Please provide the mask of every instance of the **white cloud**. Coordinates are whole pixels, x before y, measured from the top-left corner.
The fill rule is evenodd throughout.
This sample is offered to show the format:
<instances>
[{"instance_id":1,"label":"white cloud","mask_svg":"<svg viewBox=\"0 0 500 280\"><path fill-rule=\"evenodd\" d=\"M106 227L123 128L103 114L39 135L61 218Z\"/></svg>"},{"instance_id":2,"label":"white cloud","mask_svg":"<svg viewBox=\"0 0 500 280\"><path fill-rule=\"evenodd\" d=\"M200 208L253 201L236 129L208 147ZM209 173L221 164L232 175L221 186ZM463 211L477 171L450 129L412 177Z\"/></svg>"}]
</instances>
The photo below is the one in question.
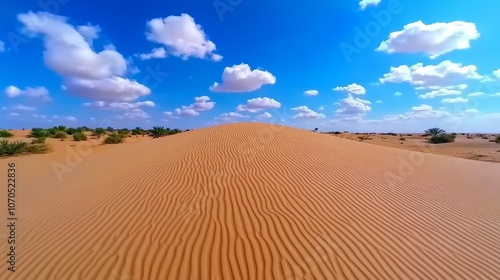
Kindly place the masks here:
<instances>
[{"instance_id":1,"label":"white cloud","mask_svg":"<svg viewBox=\"0 0 500 280\"><path fill-rule=\"evenodd\" d=\"M202 96L198 97L195 97L195 102L192 104L188 106L182 106L181 108L177 108L172 112L166 111L168 112L164 112L164 115L168 117L179 117L186 116L190 117L195 116L199 116L201 111L206 111L210 110L214 108L216 103L209 100L211 99L207 96Z\"/></svg>"},{"instance_id":2,"label":"white cloud","mask_svg":"<svg viewBox=\"0 0 500 280\"><path fill-rule=\"evenodd\" d=\"M281 107L281 103L271 98L265 97L262 98L260 97L256 98L255 98L247 100L247 104L245 105L241 104L237 106L236 110L239 112L243 111L247 111L253 113L268 109L276 109Z\"/></svg>"},{"instance_id":3,"label":"white cloud","mask_svg":"<svg viewBox=\"0 0 500 280\"><path fill-rule=\"evenodd\" d=\"M461 114L462 115L475 115L480 113L480 111L476 109L468 109L464 110Z\"/></svg>"},{"instance_id":4,"label":"white cloud","mask_svg":"<svg viewBox=\"0 0 500 280\"><path fill-rule=\"evenodd\" d=\"M272 74L270 72L257 69L251 70L250 65L241 63L243 64L235 65L231 67L225 67L222 76L222 83L220 84L216 82L209 89L215 92L250 92L255 91L259 89L264 85L269 84L275 84L277 78Z\"/></svg>"},{"instance_id":5,"label":"white cloud","mask_svg":"<svg viewBox=\"0 0 500 280\"><path fill-rule=\"evenodd\" d=\"M234 112L230 112L228 113L222 113L220 116L220 118L248 118L248 116L240 114L241 113Z\"/></svg>"},{"instance_id":6,"label":"white cloud","mask_svg":"<svg viewBox=\"0 0 500 280\"><path fill-rule=\"evenodd\" d=\"M403 114L394 115L390 115L383 118L383 122L390 122L407 120L414 119L436 119L447 118L452 117L452 114L443 110L435 110L432 106L425 104L420 105L412 107L412 110Z\"/></svg>"},{"instance_id":7,"label":"white cloud","mask_svg":"<svg viewBox=\"0 0 500 280\"><path fill-rule=\"evenodd\" d=\"M309 96L316 96L320 93L316 90L306 90L304 93L304 95Z\"/></svg>"},{"instance_id":8,"label":"white cloud","mask_svg":"<svg viewBox=\"0 0 500 280\"><path fill-rule=\"evenodd\" d=\"M467 95L470 97L472 97L481 96L485 94L484 92L474 92Z\"/></svg>"},{"instance_id":9,"label":"white cloud","mask_svg":"<svg viewBox=\"0 0 500 280\"><path fill-rule=\"evenodd\" d=\"M12 116L20 116L20 114L15 112L11 112L7 115Z\"/></svg>"},{"instance_id":10,"label":"white cloud","mask_svg":"<svg viewBox=\"0 0 500 280\"><path fill-rule=\"evenodd\" d=\"M493 71L493 75L497 78L500 78L500 69L496 69L498 70Z\"/></svg>"},{"instance_id":11,"label":"white cloud","mask_svg":"<svg viewBox=\"0 0 500 280\"><path fill-rule=\"evenodd\" d=\"M380 100L377 100L376 103L380 104L384 103Z\"/></svg>"},{"instance_id":12,"label":"white cloud","mask_svg":"<svg viewBox=\"0 0 500 280\"><path fill-rule=\"evenodd\" d=\"M25 111L23 112L31 111L35 111L36 109L36 108L28 106L20 105L15 105L17 106L13 106L12 109L19 111Z\"/></svg>"},{"instance_id":13,"label":"white cloud","mask_svg":"<svg viewBox=\"0 0 500 280\"><path fill-rule=\"evenodd\" d=\"M147 22L148 31L147 34L147 39L151 41L165 45L168 49L168 52L183 59L191 57L204 58L209 57L215 61L220 61L223 56L213 53L216 49L216 45L211 41L207 37L201 26L195 23L194 19L189 15L184 13L179 16L169 16L165 18L156 18Z\"/></svg>"},{"instance_id":14,"label":"white cloud","mask_svg":"<svg viewBox=\"0 0 500 280\"><path fill-rule=\"evenodd\" d=\"M378 6L380 4L381 0L360 0L359 5L359 6L361 10L365 10L368 6Z\"/></svg>"},{"instance_id":15,"label":"white cloud","mask_svg":"<svg viewBox=\"0 0 500 280\"><path fill-rule=\"evenodd\" d=\"M122 120L141 120L147 119L151 117L148 113L143 110L138 108L134 108L120 115L117 115L116 118Z\"/></svg>"},{"instance_id":16,"label":"white cloud","mask_svg":"<svg viewBox=\"0 0 500 280\"><path fill-rule=\"evenodd\" d=\"M43 100L49 100L52 98L50 98L48 90L44 87L40 87L32 88L29 87L24 90L19 89L18 87L14 86L11 85L6 88L5 91L6 96L12 98L23 96L34 98L39 98Z\"/></svg>"},{"instance_id":17,"label":"white cloud","mask_svg":"<svg viewBox=\"0 0 500 280\"><path fill-rule=\"evenodd\" d=\"M340 100L340 104L341 108L336 110L337 115L338 114L344 114L351 115L362 114L367 112L371 110L370 106L371 102L367 100L365 100L358 98L354 98L353 96L349 94L348 98L342 99Z\"/></svg>"},{"instance_id":18,"label":"white cloud","mask_svg":"<svg viewBox=\"0 0 500 280\"><path fill-rule=\"evenodd\" d=\"M347 92L351 94L356 94L361 95L366 93L366 91L364 87L355 83L352 83L352 84L342 87L338 86L332 90L342 92Z\"/></svg>"},{"instance_id":19,"label":"white cloud","mask_svg":"<svg viewBox=\"0 0 500 280\"><path fill-rule=\"evenodd\" d=\"M292 117L294 118L313 118L320 119L325 118L325 115L321 113L318 113L312 110L306 106L298 106L300 107L292 108L291 109L291 110L299 112L297 114Z\"/></svg>"},{"instance_id":20,"label":"white cloud","mask_svg":"<svg viewBox=\"0 0 500 280\"><path fill-rule=\"evenodd\" d=\"M67 115L66 120L71 121L76 121L77 120L76 117L72 116L68 116Z\"/></svg>"},{"instance_id":21,"label":"white cloud","mask_svg":"<svg viewBox=\"0 0 500 280\"><path fill-rule=\"evenodd\" d=\"M404 26L403 30L390 33L389 38L381 43L376 50L391 53L426 53L432 59L439 57L439 56L454 50L470 49L470 41L479 38L480 34L477 30L475 24L471 22L455 21L447 23L441 22L426 25L421 21L417 21Z\"/></svg>"},{"instance_id":22,"label":"white cloud","mask_svg":"<svg viewBox=\"0 0 500 280\"><path fill-rule=\"evenodd\" d=\"M500 92L496 92L498 93L490 94L490 96L495 97L500 97Z\"/></svg>"},{"instance_id":23,"label":"white cloud","mask_svg":"<svg viewBox=\"0 0 500 280\"><path fill-rule=\"evenodd\" d=\"M422 63L418 63L411 66L403 65L396 67L390 67L390 72L385 74L380 79L380 83L399 83L406 82L419 87L446 86L455 84L458 82L469 79L478 80L482 79L483 77L477 73L477 67L473 65L462 66L462 63L454 63L448 60L447 60L435 65L428 65L424 66Z\"/></svg>"},{"instance_id":24,"label":"white cloud","mask_svg":"<svg viewBox=\"0 0 500 280\"><path fill-rule=\"evenodd\" d=\"M77 31L82 35L87 42L88 44L92 46L94 40L98 38L100 32L102 31L100 27L88 24L88 25L79 26L77 27Z\"/></svg>"},{"instance_id":25,"label":"white cloud","mask_svg":"<svg viewBox=\"0 0 500 280\"><path fill-rule=\"evenodd\" d=\"M151 101L144 101L132 103L124 102L115 102L95 101L97 102L88 103L84 103L84 106L90 107L96 109L111 110L120 111L124 111L136 109L142 107L155 107L155 103Z\"/></svg>"},{"instance_id":26,"label":"white cloud","mask_svg":"<svg viewBox=\"0 0 500 280\"><path fill-rule=\"evenodd\" d=\"M4 52L5 50L5 43L4 42L0 40L0 52Z\"/></svg>"},{"instance_id":27,"label":"white cloud","mask_svg":"<svg viewBox=\"0 0 500 280\"><path fill-rule=\"evenodd\" d=\"M445 99L441 100L441 103L464 103L468 102L468 99L461 97L457 97L455 98L443 98Z\"/></svg>"},{"instance_id":28,"label":"white cloud","mask_svg":"<svg viewBox=\"0 0 500 280\"><path fill-rule=\"evenodd\" d=\"M127 73L128 61L109 44L101 52L94 52L89 43L87 38L95 38L99 30L95 26L79 27L80 32L73 26L67 23L67 18L44 12L18 14L18 19L24 26L25 31L33 35L42 35L45 49L44 54L45 65L63 77L64 86L70 93L79 97L111 101L130 101L142 96L150 94L150 89L139 83L122 77Z\"/></svg>"},{"instance_id":29,"label":"white cloud","mask_svg":"<svg viewBox=\"0 0 500 280\"><path fill-rule=\"evenodd\" d=\"M158 48L153 48L151 52L150 53L140 54L139 57L143 60L148 60L154 58L164 58L168 55L167 54L166 50L162 47Z\"/></svg>"},{"instance_id":30,"label":"white cloud","mask_svg":"<svg viewBox=\"0 0 500 280\"><path fill-rule=\"evenodd\" d=\"M397 96L401 96L402 94L402 93L398 91L399 92L395 92L394 95Z\"/></svg>"},{"instance_id":31,"label":"white cloud","mask_svg":"<svg viewBox=\"0 0 500 280\"><path fill-rule=\"evenodd\" d=\"M460 89L455 89L458 87L454 86L456 87L444 87L434 90L431 91L424 94L420 94L418 97L422 99L427 99L445 96L459 95L462 94L462 90Z\"/></svg>"},{"instance_id":32,"label":"white cloud","mask_svg":"<svg viewBox=\"0 0 500 280\"><path fill-rule=\"evenodd\" d=\"M273 116L270 113L266 112L264 112L264 113L257 116L256 118L260 120L267 119L271 118Z\"/></svg>"},{"instance_id":33,"label":"white cloud","mask_svg":"<svg viewBox=\"0 0 500 280\"><path fill-rule=\"evenodd\" d=\"M317 109L320 111L322 111L326 109L326 106L321 106Z\"/></svg>"}]
</instances>

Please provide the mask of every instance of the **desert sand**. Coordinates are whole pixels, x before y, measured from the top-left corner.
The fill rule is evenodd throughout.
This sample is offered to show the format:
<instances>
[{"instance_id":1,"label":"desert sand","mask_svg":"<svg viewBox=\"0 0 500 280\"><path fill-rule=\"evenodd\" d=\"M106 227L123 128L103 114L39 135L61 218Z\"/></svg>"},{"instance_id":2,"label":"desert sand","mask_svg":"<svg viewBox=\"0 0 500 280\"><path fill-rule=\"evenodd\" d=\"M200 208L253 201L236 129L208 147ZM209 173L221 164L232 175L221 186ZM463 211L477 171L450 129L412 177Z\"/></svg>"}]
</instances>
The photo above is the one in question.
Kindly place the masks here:
<instances>
[{"instance_id":1,"label":"desert sand","mask_svg":"<svg viewBox=\"0 0 500 280\"><path fill-rule=\"evenodd\" d=\"M56 147L52 153L0 159L0 182L6 182L7 162L17 163L18 264L16 273L6 272L6 262L2 259L0 279L111 279L115 280L160 279L497 279L500 274L500 165L363 143L283 126L255 123L238 123L206 128L157 139L132 139L118 145L75 144L69 140L52 145L68 145L62 149ZM3 225L0 252L7 252L6 232ZM4 198L0 205L0 219L5 223L7 214ZM3 188L0 196L5 197L7 192Z\"/></svg>"}]
</instances>

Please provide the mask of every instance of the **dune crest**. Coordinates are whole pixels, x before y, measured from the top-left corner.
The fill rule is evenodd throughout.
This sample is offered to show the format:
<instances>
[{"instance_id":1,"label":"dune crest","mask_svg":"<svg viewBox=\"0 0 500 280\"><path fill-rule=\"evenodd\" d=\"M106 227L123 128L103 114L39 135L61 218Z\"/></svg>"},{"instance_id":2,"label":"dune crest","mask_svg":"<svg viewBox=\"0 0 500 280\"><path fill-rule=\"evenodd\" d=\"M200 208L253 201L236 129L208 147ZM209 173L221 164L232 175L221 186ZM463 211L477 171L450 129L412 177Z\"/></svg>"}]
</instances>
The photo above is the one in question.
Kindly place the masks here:
<instances>
[{"instance_id":1,"label":"dune crest","mask_svg":"<svg viewBox=\"0 0 500 280\"><path fill-rule=\"evenodd\" d=\"M1 274L1 279L111 279L115 280L154 279L494 279L500 275L500 188L500 172L497 164L413 152L366 144L283 126L258 123L237 123L201 129L137 144L131 149L116 147L95 150L59 182L51 166L55 156L23 157L15 159L19 167L19 189L18 272ZM6 242L1 242L0 251L6 252ZM6 220L6 211L0 211L0 218ZM4 166L8 159L0 159L0 164Z\"/></svg>"}]
</instances>

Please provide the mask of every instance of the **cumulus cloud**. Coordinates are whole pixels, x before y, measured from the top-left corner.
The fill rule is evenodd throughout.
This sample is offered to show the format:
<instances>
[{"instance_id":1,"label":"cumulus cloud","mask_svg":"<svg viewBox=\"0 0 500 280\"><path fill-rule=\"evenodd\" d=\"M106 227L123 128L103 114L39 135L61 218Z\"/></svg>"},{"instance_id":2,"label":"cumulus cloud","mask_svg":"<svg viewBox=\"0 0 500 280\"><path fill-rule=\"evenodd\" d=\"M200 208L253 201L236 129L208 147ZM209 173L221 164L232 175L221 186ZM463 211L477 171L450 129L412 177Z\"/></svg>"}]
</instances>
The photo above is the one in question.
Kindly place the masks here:
<instances>
[{"instance_id":1,"label":"cumulus cloud","mask_svg":"<svg viewBox=\"0 0 500 280\"><path fill-rule=\"evenodd\" d=\"M17 87L12 85L7 87L4 91L7 97L12 98L23 96L33 98L39 98L43 100L51 100L48 90L44 87L39 87L33 88L29 87L23 90L22 90Z\"/></svg>"},{"instance_id":2,"label":"cumulus cloud","mask_svg":"<svg viewBox=\"0 0 500 280\"><path fill-rule=\"evenodd\" d=\"M469 97L474 97L481 96L485 94L484 92L471 92L473 93L469 93L468 96Z\"/></svg>"},{"instance_id":3,"label":"cumulus cloud","mask_svg":"<svg viewBox=\"0 0 500 280\"><path fill-rule=\"evenodd\" d=\"M91 25L75 27L67 23L67 18L44 12L18 14L18 19L24 26L25 31L33 36L39 35L43 38L45 50L44 55L45 64L63 78L64 88L74 95L85 98L112 101L130 101L142 96L150 94L150 89L135 81L124 78L129 64L126 60L112 45L108 45L101 52L94 52L89 43L89 38L95 38L100 30L96 27Z\"/></svg>"},{"instance_id":4,"label":"cumulus cloud","mask_svg":"<svg viewBox=\"0 0 500 280\"><path fill-rule=\"evenodd\" d=\"M155 107L155 103L151 101L144 101L132 103L124 102L111 102L98 101L94 102L84 103L84 106L96 109L112 110L119 111L123 111L137 109L143 107Z\"/></svg>"},{"instance_id":5,"label":"cumulus cloud","mask_svg":"<svg viewBox=\"0 0 500 280\"><path fill-rule=\"evenodd\" d=\"M468 87L467 86L466 84L461 84L461 85L445 87L438 88L434 90L418 95L419 98L423 99L427 99L439 97L457 95L461 95L463 90Z\"/></svg>"},{"instance_id":6,"label":"cumulus cloud","mask_svg":"<svg viewBox=\"0 0 500 280\"><path fill-rule=\"evenodd\" d=\"M490 94L490 96L495 97L500 97L500 92L496 92L498 93Z\"/></svg>"},{"instance_id":7,"label":"cumulus cloud","mask_svg":"<svg viewBox=\"0 0 500 280\"><path fill-rule=\"evenodd\" d=\"M361 10L365 10L368 6L378 6L380 4L381 0L360 0L359 5L359 6Z\"/></svg>"},{"instance_id":8,"label":"cumulus cloud","mask_svg":"<svg viewBox=\"0 0 500 280\"><path fill-rule=\"evenodd\" d=\"M170 111L164 112L164 115L168 117L181 117L186 116L188 117L199 116L201 111L206 111L210 110L214 108L216 103L209 100L211 99L207 96L201 96L199 97L195 97L195 101L194 103L187 106L182 106L181 108L177 108L172 112Z\"/></svg>"},{"instance_id":9,"label":"cumulus cloud","mask_svg":"<svg viewBox=\"0 0 500 280\"><path fill-rule=\"evenodd\" d=\"M432 106L425 104L420 104L422 105L412 107L412 110L403 114L393 115L387 116L382 120L388 122L406 120L413 119L417 119L440 118L444 118L451 117L452 114L443 110L435 110Z\"/></svg>"},{"instance_id":10,"label":"cumulus cloud","mask_svg":"<svg viewBox=\"0 0 500 280\"><path fill-rule=\"evenodd\" d=\"M493 75L497 78L500 78L500 69L496 69L498 70L493 71Z\"/></svg>"},{"instance_id":11,"label":"cumulus cloud","mask_svg":"<svg viewBox=\"0 0 500 280\"><path fill-rule=\"evenodd\" d=\"M441 100L441 103L447 103L451 104L456 103L464 103L468 102L468 99L461 97L458 97L454 98L443 98L445 99Z\"/></svg>"},{"instance_id":12,"label":"cumulus cloud","mask_svg":"<svg viewBox=\"0 0 500 280\"><path fill-rule=\"evenodd\" d=\"M77 120L77 118L73 116L68 116L67 115L66 120L71 121L73 122Z\"/></svg>"},{"instance_id":13,"label":"cumulus cloud","mask_svg":"<svg viewBox=\"0 0 500 280\"><path fill-rule=\"evenodd\" d=\"M376 103L381 104L384 102L380 100L377 100Z\"/></svg>"},{"instance_id":14,"label":"cumulus cloud","mask_svg":"<svg viewBox=\"0 0 500 280\"><path fill-rule=\"evenodd\" d=\"M272 117L272 115L270 113L266 112L264 112L264 113L257 116L256 118L260 120L268 119Z\"/></svg>"},{"instance_id":15,"label":"cumulus cloud","mask_svg":"<svg viewBox=\"0 0 500 280\"><path fill-rule=\"evenodd\" d=\"M281 103L271 98L265 97L261 98L260 96L259 98L255 98L247 100L247 102L245 105L241 104L237 106L236 110L239 112L243 111L247 111L253 113L254 113L268 109L276 109L281 107Z\"/></svg>"},{"instance_id":16,"label":"cumulus cloud","mask_svg":"<svg viewBox=\"0 0 500 280\"><path fill-rule=\"evenodd\" d=\"M223 121L228 121L240 118L248 118L248 116L240 114L241 113L234 112L231 112L227 113L223 113L216 119L225 120Z\"/></svg>"},{"instance_id":17,"label":"cumulus cloud","mask_svg":"<svg viewBox=\"0 0 500 280\"><path fill-rule=\"evenodd\" d=\"M87 42L88 44L92 46L94 40L98 38L100 31L101 33L101 29L99 26L95 25L88 24L88 25L79 26L78 25L77 30L83 37Z\"/></svg>"},{"instance_id":18,"label":"cumulus cloud","mask_svg":"<svg viewBox=\"0 0 500 280\"><path fill-rule=\"evenodd\" d=\"M158 48L153 48L151 52L150 53L140 54L139 57L143 60L148 60L154 58L164 58L168 55L167 54L166 50L162 47Z\"/></svg>"},{"instance_id":19,"label":"cumulus cloud","mask_svg":"<svg viewBox=\"0 0 500 280\"><path fill-rule=\"evenodd\" d=\"M379 79L381 83L401 83L405 82L420 87L430 87L435 86L439 87L452 85L464 80L481 80L483 77L477 73L477 67L473 65L462 66L462 63L454 63L448 60L446 60L436 65L428 65L424 66L422 62L411 66L403 65L396 67L391 67L389 73L384 74L382 78Z\"/></svg>"},{"instance_id":20,"label":"cumulus cloud","mask_svg":"<svg viewBox=\"0 0 500 280\"><path fill-rule=\"evenodd\" d=\"M349 94L347 98L341 99L339 105L342 107L336 110L337 115L338 114L344 114L351 115L362 114L367 112L371 110L370 106L371 102L367 100L364 100L359 98L355 98L351 95Z\"/></svg>"},{"instance_id":21,"label":"cumulus cloud","mask_svg":"<svg viewBox=\"0 0 500 280\"><path fill-rule=\"evenodd\" d=\"M352 94L356 94L361 95L366 93L366 91L364 87L355 83L350 84L350 85L342 87L338 86L332 90L335 90L333 91L346 92Z\"/></svg>"},{"instance_id":22,"label":"cumulus cloud","mask_svg":"<svg viewBox=\"0 0 500 280\"><path fill-rule=\"evenodd\" d=\"M301 106L293 108L290 109L297 112L297 114L292 117L294 118L311 118L320 119L325 118L325 115L321 113L316 112L312 110L306 106Z\"/></svg>"},{"instance_id":23,"label":"cumulus cloud","mask_svg":"<svg viewBox=\"0 0 500 280\"><path fill-rule=\"evenodd\" d=\"M179 16L172 15L165 18L155 18L147 22L147 26L148 30L147 35L148 40L161 44L167 47L169 53L176 56L186 59L190 57L204 58L208 57L215 61L219 61L223 58L221 55L214 53L216 49L216 45L208 39L201 25L195 23L194 18L187 14L184 13Z\"/></svg>"},{"instance_id":24,"label":"cumulus cloud","mask_svg":"<svg viewBox=\"0 0 500 280\"><path fill-rule=\"evenodd\" d=\"M304 93L304 95L309 96L316 96L320 93L316 90L306 90Z\"/></svg>"},{"instance_id":25,"label":"cumulus cloud","mask_svg":"<svg viewBox=\"0 0 500 280\"><path fill-rule=\"evenodd\" d=\"M133 108L123 113L118 115L115 117L116 119L125 120L135 120L148 119L151 117L148 113L143 110L139 108Z\"/></svg>"},{"instance_id":26,"label":"cumulus cloud","mask_svg":"<svg viewBox=\"0 0 500 280\"><path fill-rule=\"evenodd\" d=\"M220 84L216 82L209 89L216 92L251 92L260 89L263 85L276 83L276 77L272 74L270 72L257 69L251 70L250 65L241 63L243 64L235 65L230 67L226 67L223 72L222 77L222 83Z\"/></svg>"},{"instance_id":27,"label":"cumulus cloud","mask_svg":"<svg viewBox=\"0 0 500 280\"><path fill-rule=\"evenodd\" d=\"M439 57L439 56L452 51L466 49L470 48L470 41L479 38L480 34L477 30L475 24L471 22L455 21L446 23L440 22L427 25L421 21L417 21L404 26L403 30L390 33L389 38L381 43L376 50L385 52L390 54L395 53L426 53L432 59Z\"/></svg>"},{"instance_id":28,"label":"cumulus cloud","mask_svg":"<svg viewBox=\"0 0 500 280\"><path fill-rule=\"evenodd\" d=\"M402 93L398 91L399 92L395 92L394 95L397 96L401 96L402 94Z\"/></svg>"}]
</instances>

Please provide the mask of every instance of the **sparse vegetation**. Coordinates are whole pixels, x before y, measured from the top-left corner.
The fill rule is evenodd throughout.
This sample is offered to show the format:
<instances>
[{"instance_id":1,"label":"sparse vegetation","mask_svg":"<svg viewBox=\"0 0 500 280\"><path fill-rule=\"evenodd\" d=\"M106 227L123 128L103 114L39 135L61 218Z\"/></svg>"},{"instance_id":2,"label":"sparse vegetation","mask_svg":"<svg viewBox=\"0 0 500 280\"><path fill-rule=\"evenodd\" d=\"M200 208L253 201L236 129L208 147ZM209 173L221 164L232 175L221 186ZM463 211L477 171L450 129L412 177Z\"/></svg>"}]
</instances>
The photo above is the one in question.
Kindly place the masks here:
<instances>
[{"instance_id":1,"label":"sparse vegetation","mask_svg":"<svg viewBox=\"0 0 500 280\"><path fill-rule=\"evenodd\" d=\"M116 130L114 128L109 126L109 127L106 128L106 131L110 132L114 132Z\"/></svg>"},{"instance_id":2,"label":"sparse vegetation","mask_svg":"<svg viewBox=\"0 0 500 280\"><path fill-rule=\"evenodd\" d=\"M78 132L73 134L73 140L76 141L85 141L87 140L87 136L82 132Z\"/></svg>"},{"instance_id":3,"label":"sparse vegetation","mask_svg":"<svg viewBox=\"0 0 500 280\"><path fill-rule=\"evenodd\" d=\"M154 126L149 132L153 138L158 138L163 136L168 135L168 130L166 129L162 126Z\"/></svg>"},{"instance_id":4,"label":"sparse vegetation","mask_svg":"<svg viewBox=\"0 0 500 280\"><path fill-rule=\"evenodd\" d=\"M495 138L495 142L498 144L500 144L500 136L498 136Z\"/></svg>"},{"instance_id":5,"label":"sparse vegetation","mask_svg":"<svg viewBox=\"0 0 500 280\"><path fill-rule=\"evenodd\" d=\"M107 136L105 140L102 142L105 144L116 144L123 143L125 140L125 136L116 132L114 132Z\"/></svg>"},{"instance_id":6,"label":"sparse vegetation","mask_svg":"<svg viewBox=\"0 0 500 280\"><path fill-rule=\"evenodd\" d=\"M399 141L405 141L407 140L403 137L399 138Z\"/></svg>"},{"instance_id":7,"label":"sparse vegetation","mask_svg":"<svg viewBox=\"0 0 500 280\"><path fill-rule=\"evenodd\" d=\"M139 127L137 127L133 129L131 133L133 134L131 135L143 135L143 137L146 133L147 132Z\"/></svg>"},{"instance_id":8,"label":"sparse vegetation","mask_svg":"<svg viewBox=\"0 0 500 280\"><path fill-rule=\"evenodd\" d=\"M42 128L32 128L28 137L32 138L36 138L47 137L48 135L48 131Z\"/></svg>"},{"instance_id":9,"label":"sparse vegetation","mask_svg":"<svg viewBox=\"0 0 500 280\"><path fill-rule=\"evenodd\" d=\"M39 137L34 139L33 139L31 143L34 144L44 144L46 139L46 137Z\"/></svg>"},{"instance_id":10,"label":"sparse vegetation","mask_svg":"<svg viewBox=\"0 0 500 280\"><path fill-rule=\"evenodd\" d=\"M68 136L66 132L64 131L58 131L53 135L53 139L54 138L63 140L68 138Z\"/></svg>"},{"instance_id":11,"label":"sparse vegetation","mask_svg":"<svg viewBox=\"0 0 500 280\"><path fill-rule=\"evenodd\" d=\"M0 130L0 138L8 138L13 136L14 135L10 132L6 130Z\"/></svg>"},{"instance_id":12,"label":"sparse vegetation","mask_svg":"<svg viewBox=\"0 0 500 280\"><path fill-rule=\"evenodd\" d=\"M430 141L430 142L435 144L446 143L454 142L455 141L455 137L454 135L446 134L439 134L437 135L431 136Z\"/></svg>"},{"instance_id":13,"label":"sparse vegetation","mask_svg":"<svg viewBox=\"0 0 500 280\"><path fill-rule=\"evenodd\" d=\"M50 151L50 146L46 144L42 143L33 144L29 144L23 141L16 141L10 142L5 139L0 141L0 156L11 156L29 153L39 154L40 153L44 153Z\"/></svg>"},{"instance_id":14,"label":"sparse vegetation","mask_svg":"<svg viewBox=\"0 0 500 280\"><path fill-rule=\"evenodd\" d=\"M92 134L92 136L94 136L98 138L99 138L105 134L106 134L106 130L104 128L98 127L99 128L95 128Z\"/></svg>"}]
</instances>

